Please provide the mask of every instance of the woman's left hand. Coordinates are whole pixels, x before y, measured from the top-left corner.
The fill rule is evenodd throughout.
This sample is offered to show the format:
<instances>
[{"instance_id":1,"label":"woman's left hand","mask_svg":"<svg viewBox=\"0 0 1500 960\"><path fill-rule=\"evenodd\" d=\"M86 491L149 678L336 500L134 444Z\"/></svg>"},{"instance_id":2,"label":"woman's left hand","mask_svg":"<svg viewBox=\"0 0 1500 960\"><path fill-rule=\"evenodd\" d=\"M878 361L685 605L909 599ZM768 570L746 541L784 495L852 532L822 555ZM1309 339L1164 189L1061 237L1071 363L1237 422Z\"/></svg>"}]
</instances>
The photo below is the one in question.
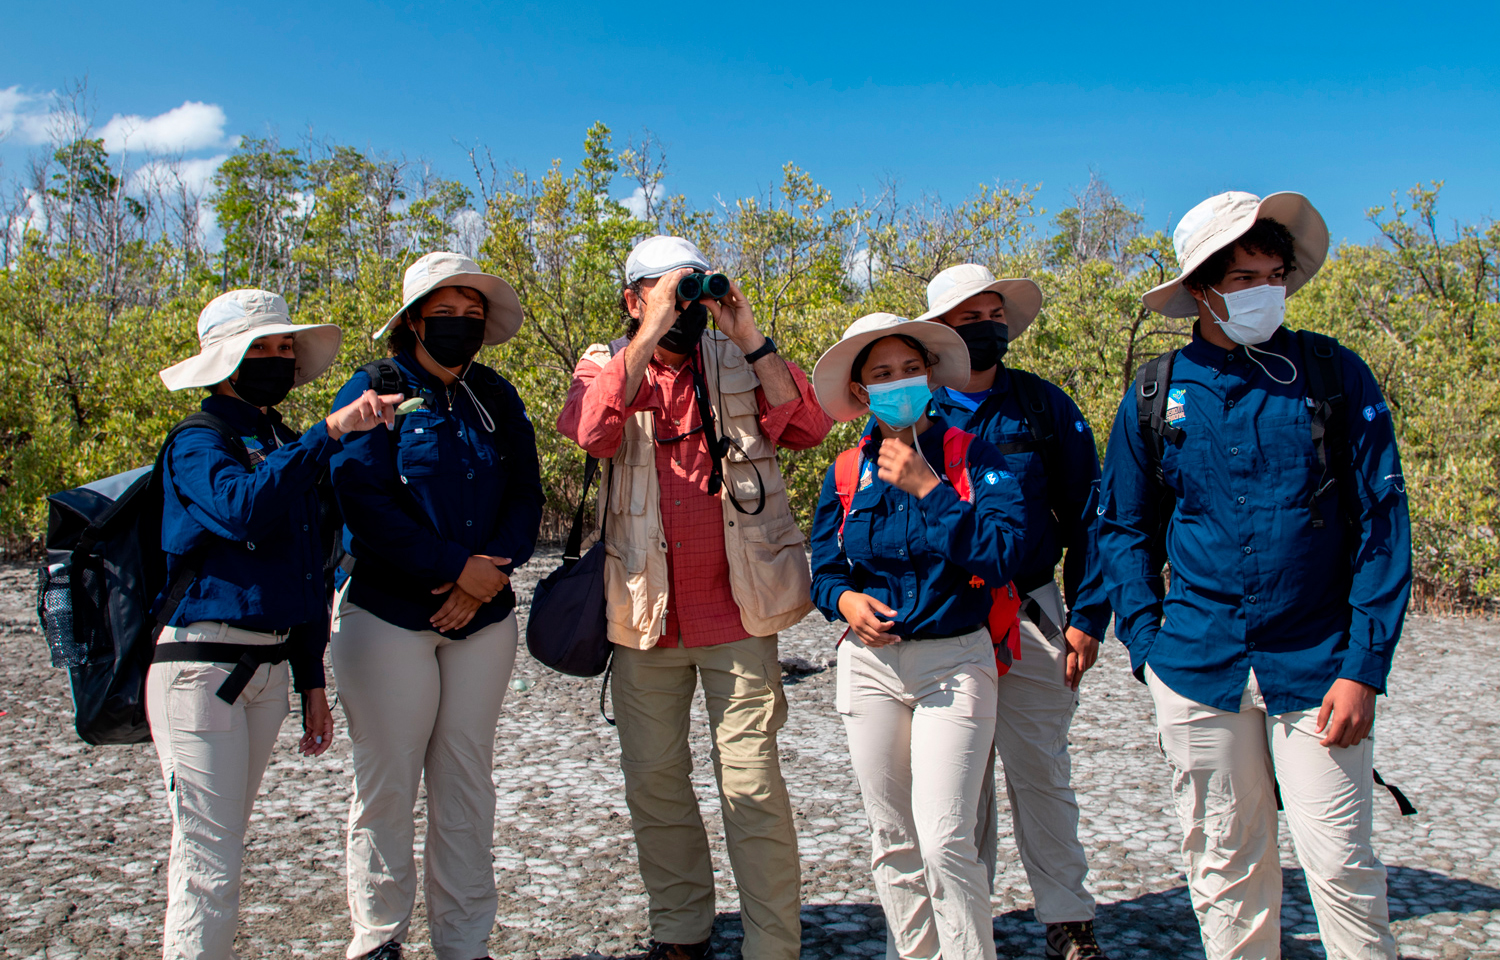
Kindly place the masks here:
<instances>
[{"instance_id":1,"label":"woman's left hand","mask_svg":"<svg viewBox=\"0 0 1500 960\"><path fill-rule=\"evenodd\" d=\"M924 497L939 485L939 481L922 457L914 448L902 442L888 440L881 443L878 463L880 479L920 499Z\"/></svg>"},{"instance_id":2,"label":"woman's left hand","mask_svg":"<svg viewBox=\"0 0 1500 960\"><path fill-rule=\"evenodd\" d=\"M317 688L303 693L303 716L304 734L299 743L300 752L305 756L318 756L325 752L331 744L334 731L334 723L324 688Z\"/></svg>"},{"instance_id":3,"label":"woman's left hand","mask_svg":"<svg viewBox=\"0 0 1500 960\"><path fill-rule=\"evenodd\" d=\"M455 584L444 584L432 590L434 594L448 593L447 599L437 612L429 619L438 633L461 628L471 621L483 602Z\"/></svg>"}]
</instances>

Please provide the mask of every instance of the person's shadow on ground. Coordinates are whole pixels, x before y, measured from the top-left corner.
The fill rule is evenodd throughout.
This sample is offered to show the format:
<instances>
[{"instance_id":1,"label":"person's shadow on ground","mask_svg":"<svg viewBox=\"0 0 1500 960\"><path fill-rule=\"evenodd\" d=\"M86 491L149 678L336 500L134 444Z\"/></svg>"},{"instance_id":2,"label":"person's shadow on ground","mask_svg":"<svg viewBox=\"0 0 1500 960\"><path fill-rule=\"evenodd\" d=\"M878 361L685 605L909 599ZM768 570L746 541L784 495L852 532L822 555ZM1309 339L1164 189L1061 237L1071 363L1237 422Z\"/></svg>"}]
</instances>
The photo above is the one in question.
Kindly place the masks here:
<instances>
[{"instance_id":1,"label":"person's shadow on ground","mask_svg":"<svg viewBox=\"0 0 1500 960\"><path fill-rule=\"evenodd\" d=\"M1200 960L1205 956L1185 885L1128 900L1099 904L1096 921L1099 940L1114 955ZM885 924L879 905L867 903L831 904L805 904L802 911L804 958L880 957L885 953ZM1500 889L1418 868L1389 867L1388 887L1392 921L1405 920L1437 913L1465 913L1500 910ZM1283 870L1282 950L1284 960L1325 960L1326 954L1317 939L1316 920L1302 870ZM994 924L999 958L1041 957L1041 928L1030 909L997 914ZM714 956L720 960L739 958L743 931L738 911L719 913L714 926ZM586 954L558 960L598 960L606 954Z\"/></svg>"}]
</instances>

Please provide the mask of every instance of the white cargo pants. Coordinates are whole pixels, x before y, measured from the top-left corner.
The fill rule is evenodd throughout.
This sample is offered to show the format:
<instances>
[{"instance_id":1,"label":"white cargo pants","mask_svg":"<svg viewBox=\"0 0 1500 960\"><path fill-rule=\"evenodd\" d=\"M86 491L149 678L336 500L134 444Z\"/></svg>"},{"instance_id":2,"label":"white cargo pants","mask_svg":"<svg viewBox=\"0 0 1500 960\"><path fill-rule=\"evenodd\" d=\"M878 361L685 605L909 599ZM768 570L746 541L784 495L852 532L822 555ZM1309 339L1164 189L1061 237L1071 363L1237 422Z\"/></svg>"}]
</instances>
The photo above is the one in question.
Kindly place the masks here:
<instances>
[{"instance_id":1,"label":"white cargo pants","mask_svg":"<svg viewBox=\"0 0 1500 960\"><path fill-rule=\"evenodd\" d=\"M168 900L163 941L164 960L232 960L239 905L245 833L259 786L282 723L288 713L288 664L261 664L233 705L215 696L233 665L195 662L169 662L151 665L147 682L147 713L166 784L172 827L168 872ZM157 643L206 642L272 646L282 638L232 627L224 623L203 621L163 630Z\"/></svg>"},{"instance_id":2,"label":"white cargo pants","mask_svg":"<svg viewBox=\"0 0 1500 960\"><path fill-rule=\"evenodd\" d=\"M1080 697L1066 682L1066 647L1061 636L1049 638L1023 614L1020 619L1021 656L999 680L996 745L1003 767L1016 846L1033 894L1035 918L1044 924L1093 920L1096 903L1083 884L1088 871L1087 858L1078 837L1079 809L1071 783L1071 762L1068 750L1068 734ZM998 863L998 819L994 759L991 755L980 806L979 846L992 886ZM1054 622L1066 630L1066 615L1061 594L1054 583L1031 593Z\"/></svg>"},{"instance_id":3,"label":"white cargo pants","mask_svg":"<svg viewBox=\"0 0 1500 960\"><path fill-rule=\"evenodd\" d=\"M1190 891L1207 960L1275 960L1280 957L1280 911L1282 892L1275 786L1278 782L1297 857L1304 870L1328 960L1396 960L1396 949L1389 925L1385 869L1373 852L1371 841L1373 822L1372 738L1348 748L1321 747L1316 709L1269 715L1253 671L1236 714L1205 706L1173 692L1147 666L1147 679L1154 702L1162 748L1174 771L1173 795L1184 833L1183 846Z\"/></svg>"},{"instance_id":4,"label":"white cargo pants","mask_svg":"<svg viewBox=\"0 0 1500 960\"><path fill-rule=\"evenodd\" d=\"M979 859L975 836L981 781L993 746L997 669L989 632L985 629L947 640L902 641L879 648L869 648L851 633L839 645L835 704L845 723L852 760L872 834L872 872L888 925L887 957L902 960L995 960L992 911L984 864Z\"/></svg>"},{"instance_id":5,"label":"white cargo pants","mask_svg":"<svg viewBox=\"0 0 1500 960\"><path fill-rule=\"evenodd\" d=\"M416 896L414 806L424 777L427 789L427 830L424 855L426 908L433 954L440 960L469 960L486 956L498 905L492 854L496 792L492 777L496 726L517 653L517 623L513 614L462 639L450 639L434 631L400 628L349 602L339 594L329 649L353 745L354 789L348 829L347 880L353 932L346 956L357 958L387 942L405 940Z\"/></svg>"}]
</instances>

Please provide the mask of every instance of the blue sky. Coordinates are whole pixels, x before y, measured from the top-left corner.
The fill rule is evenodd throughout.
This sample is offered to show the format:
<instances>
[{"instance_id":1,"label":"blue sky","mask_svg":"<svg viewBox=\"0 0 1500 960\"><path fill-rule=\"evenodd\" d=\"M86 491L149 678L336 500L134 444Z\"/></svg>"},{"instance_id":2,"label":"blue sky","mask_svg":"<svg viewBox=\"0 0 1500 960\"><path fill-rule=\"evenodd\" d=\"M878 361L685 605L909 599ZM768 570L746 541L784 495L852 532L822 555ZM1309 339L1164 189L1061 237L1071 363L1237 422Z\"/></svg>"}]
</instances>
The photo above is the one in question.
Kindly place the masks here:
<instances>
[{"instance_id":1,"label":"blue sky","mask_svg":"<svg viewBox=\"0 0 1500 960\"><path fill-rule=\"evenodd\" d=\"M1313 198L1338 239L1368 240L1364 211L1419 181L1446 179L1442 213L1467 222L1500 215L1500 6L1494 3L1060 4L594 4L341 3L236 5L162 0L134 13L120 4L61 2L12 4L0 17L7 39L0 72L1 173L22 167L48 94L86 75L96 99L97 130L180 152L207 171L235 135L317 136L432 162L446 176L466 175L465 144L487 144L501 161L539 173L554 156L576 162L584 129L596 119L610 124L619 142L648 128L666 144L670 167L667 188L702 204L764 190L790 159L848 202L893 178L911 199L924 192L959 201L983 181L1041 182L1041 204L1059 210L1095 169L1156 228L1169 229L1194 202L1223 189L1298 190Z\"/></svg>"}]
</instances>

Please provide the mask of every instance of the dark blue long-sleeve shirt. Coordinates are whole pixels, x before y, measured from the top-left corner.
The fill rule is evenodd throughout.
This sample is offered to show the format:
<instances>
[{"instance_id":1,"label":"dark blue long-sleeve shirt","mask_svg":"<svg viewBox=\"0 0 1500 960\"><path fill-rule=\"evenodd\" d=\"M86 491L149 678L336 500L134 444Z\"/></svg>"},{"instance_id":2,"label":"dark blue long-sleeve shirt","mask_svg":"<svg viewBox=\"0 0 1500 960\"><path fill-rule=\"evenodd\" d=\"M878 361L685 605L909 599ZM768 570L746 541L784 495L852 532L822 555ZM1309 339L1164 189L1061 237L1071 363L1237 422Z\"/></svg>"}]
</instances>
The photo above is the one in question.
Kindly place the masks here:
<instances>
[{"instance_id":1,"label":"dark blue long-sleeve shirt","mask_svg":"<svg viewBox=\"0 0 1500 960\"><path fill-rule=\"evenodd\" d=\"M1097 544L1097 501L1100 467L1092 430L1072 399L1054 384L1041 379L1039 399L1046 404L1057 435L1058 476L1047 476L1039 450L1004 454L1006 461L1019 477L1023 494L1032 505L1033 529L1027 532L1034 549L1014 580L1025 592L1052 581L1058 561L1063 559L1063 592L1070 612L1068 624L1095 638L1102 638L1109 622L1110 611ZM1033 441L1021 398L1013 387L1014 374L1003 366L998 367L993 390L974 408L945 388L936 389L930 409L951 423L999 447ZM1066 526L1050 510L1049 488L1059 488L1059 508L1066 513Z\"/></svg>"},{"instance_id":2,"label":"dark blue long-sleeve shirt","mask_svg":"<svg viewBox=\"0 0 1500 960\"><path fill-rule=\"evenodd\" d=\"M183 626L198 621L221 621L244 629L269 632L288 631L293 650L290 660L298 691L324 687L323 656L328 634L328 610L323 577L324 559L316 484L340 444L330 438L322 420L299 437L273 417L235 397L212 395L202 400L201 409L222 419L241 435L253 464L248 470L229 442L214 429L187 429L174 438L163 464L164 491L162 545L166 555L169 589L187 554L202 546L200 571L168 625Z\"/></svg>"},{"instance_id":3,"label":"dark blue long-sleeve shirt","mask_svg":"<svg viewBox=\"0 0 1500 960\"><path fill-rule=\"evenodd\" d=\"M948 637L969 632L985 624L991 604L990 588L1011 581L1027 550L1026 508L1019 483L1002 456L983 439L975 439L967 450L973 502L964 502L948 481L942 440L948 426L939 418L930 418L931 426L917 438L920 450L942 482L921 499L881 480L874 462L862 457L847 521L837 492L833 466L828 469L812 525L812 599L829 620L839 620L838 598L848 590L864 593L898 612L891 633L904 639ZM974 576L983 579L985 586L972 585Z\"/></svg>"},{"instance_id":4,"label":"dark blue long-sleeve shirt","mask_svg":"<svg viewBox=\"0 0 1500 960\"><path fill-rule=\"evenodd\" d=\"M349 600L389 622L410 630L431 630L430 618L447 599L431 589L457 580L471 555L501 556L511 558L501 569L508 573L531 557L538 534L543 502L535 435L520 398L511 384L488 367L473 363L465 375L476 397L489 399L495 432L486 431L475 403L459 385L445 386L408 354L395 358L407 396L423 396L428 404L401 419L398 438L383 426L344 439L343 449L332 461L333 482L346 525L345 548L355 561ZM482 605L469 624L446 634L457 639L504 618L514 606L513 594L505 590L493 601ZM333 401L335 409L352 401L371 385L368 374L359 371ZM341 570L336 578L340 587L349 576Z\"/></svg>"},{"instance_id":5,"label":"dark blue long-sleeve shirt","mask_svg":"<svg viewBox=\"0 0 1500 960\"><path fill-rule=\"evenodd\" d=\"M1292 385L1277 384L1239 348L1227 352L1197 336L1177 355L1172 371L1167 414L1186 434L1180 447L1166 443L1162 463L1165 480L1177 497L1165 540L1172 583L1164 598L1162 572L1150 559L1156 512L1133 391L1121 402L1104 463L1099 541L1118 632L1139 676L1147 663L1166 685L1185 698L1235 712L1252 668L1272 714L1315 707L1338 678L1353 679L1383 692L1410 594L1411 560L1407 498L1390 415L1369 369L1353 352L1340 347L1354 490L1335 489L1318 500L1325 526L1314 528L1307 499L1321 475L1309 426L1306 379L1298 333L1281 329L1261 348L1290 359L1298 369ZM1346 535L1339 499L1358 497L1359 533ZM1292 369L1277 358L1256 355L1276 376L1287 380Z\"/></svg>"}]
</instances>

